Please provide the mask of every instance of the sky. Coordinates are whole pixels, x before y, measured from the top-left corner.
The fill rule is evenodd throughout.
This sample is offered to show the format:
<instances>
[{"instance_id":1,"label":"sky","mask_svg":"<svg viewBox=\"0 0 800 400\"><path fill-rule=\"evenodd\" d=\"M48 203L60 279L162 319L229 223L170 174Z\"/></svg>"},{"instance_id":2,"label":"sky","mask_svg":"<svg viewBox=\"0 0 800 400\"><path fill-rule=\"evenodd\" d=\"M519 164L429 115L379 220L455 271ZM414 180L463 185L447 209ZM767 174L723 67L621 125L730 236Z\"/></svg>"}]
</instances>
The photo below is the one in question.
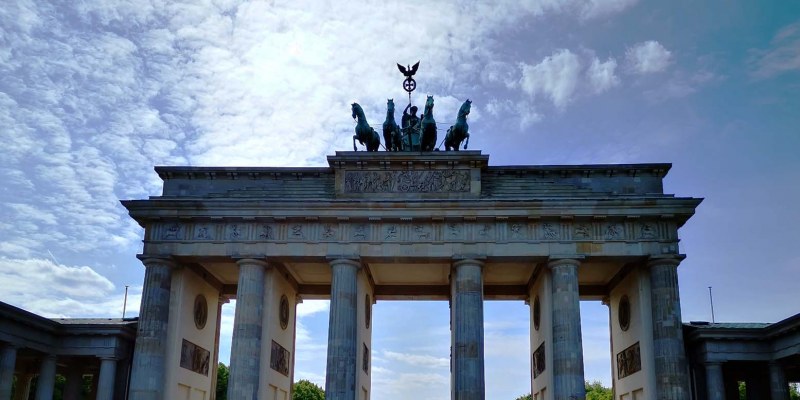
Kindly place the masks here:
<instances>
[{"instance_id":1,"label":"sky","mask_svg":"<svg viewBox=\"0 0 800 400\"><path fill-rule=\"evenodd\" d=\"M0 300L49 317L120 317L125 289L129 285L128 317L138 312L144 269L134 255L141 252L142 231L118 201L159 195L161 187L154 165L229 166L326 166L326 155L353 148L350 103L359 101L374 128L383 123L387 98L394 98L400 111L408 101L395 63L420 63L413 103L423 104L425 95L434 95L437 121L451 124L462 101L472 99L470 148L490 155L490 165L672 162L665 192L705 199L680 233L681 251L688 256L678 269L683 320L711 320L708 286L713 288L716 321L775 322L800 312L796 286L800 278L800 206L800 1L499 0L493 1L263 1L201 0L167 2L140 0L44 1L10 0L0 11ZM449 396L449 339L447 302L385 302L374 306L373 398L446 400ZM487 399L512 399L529 391L529 310L522 302L486 302L485 311ZM322 301L305 301L299 308L296 378L324 382L328 305ZM610 383L607 309L596 302L582 302L582 323L586 378ZM233 318L233 304L225 305L221 357L227 363ZM411 333L405 321L423 322Z\"/></svg>"}]
</instances>

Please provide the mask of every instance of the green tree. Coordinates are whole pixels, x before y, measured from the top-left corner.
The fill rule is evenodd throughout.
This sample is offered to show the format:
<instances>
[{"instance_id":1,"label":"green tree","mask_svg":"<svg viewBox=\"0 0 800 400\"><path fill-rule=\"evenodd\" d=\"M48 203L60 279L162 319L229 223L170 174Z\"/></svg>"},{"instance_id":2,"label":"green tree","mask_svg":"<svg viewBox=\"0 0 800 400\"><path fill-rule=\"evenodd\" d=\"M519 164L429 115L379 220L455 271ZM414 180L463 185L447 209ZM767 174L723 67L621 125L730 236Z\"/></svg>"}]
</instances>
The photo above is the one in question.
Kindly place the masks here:
<instances>
[{"instance_id":1,"label":"green tree","mask_svg":"<svg viewBox=\"0 0 800 400\"><path fill-rule=\"evenodd\" d=\"M800 400L800 384L798 383L790 383L790 387L789 389L790 395L790 399L793 400Z\"/></svg>"},{"instance_id":2,"label":"green tree","mask_svg":"<svg viewBox=\"0 0 800 400\"><path fill-rule=\"evenodd\" d=\"M325 400L324 390L320 387L313 383L307 380L301 380L293 384L293 389L292 400Z\"/></svg>"},{"instance_id":3,"label":"green tree","mask_svg":"<svg viewBox=\"0 0 800 400\"><path fill-rule=\"evenodd\" d=\"M596 381L590 382L585 382L586 396L586 400L613 400L613 394L611 389L604 387L600 381ZM517 398L516 400L532 400L532 394L527 394Z\"/></svg>"},{"instance_id":4,"label":"green tree","mask_svg":"<svg viewBox=\"0 0 800 400\"><path fill-rule=\"evenodd\" d=\"M613 400L613 396L611 388L604 387L600 381L593 381L585 383L586 393L586 400Z\"/></svg>"},{"instance_id":5,"label":"green tree","mask_svg":"<svg viewBox=\"0 0 800 400\"><path fill-rule=\"evenodd\" d=\"M220 362L218 365L217 377L216 396L216 400L227 400L227 393L229 374L229 368L224 364Z\"/></svg>"}]
</instances>

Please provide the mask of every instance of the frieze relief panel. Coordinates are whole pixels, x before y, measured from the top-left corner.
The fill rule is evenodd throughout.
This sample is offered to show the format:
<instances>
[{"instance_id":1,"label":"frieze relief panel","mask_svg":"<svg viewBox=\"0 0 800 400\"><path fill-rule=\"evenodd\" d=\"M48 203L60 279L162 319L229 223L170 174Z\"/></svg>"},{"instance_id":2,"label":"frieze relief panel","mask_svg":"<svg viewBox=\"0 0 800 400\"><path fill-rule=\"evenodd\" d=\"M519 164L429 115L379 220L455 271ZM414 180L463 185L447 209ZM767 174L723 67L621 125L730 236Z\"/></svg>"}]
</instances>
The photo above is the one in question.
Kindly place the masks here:
<instances>
[{"instance_id":1,"label":"frieze relief panel","mask_svg":"<svg viewBox=\"0 0 800 400\"><path fill-rule=\"evenodd\" d=\"M457 170L433 170L381 171L346 171L344 177L344 193L460 193L471 192L471 171L466 169Z\"/></svg>"},{"instance_id":2,"label":"frieze relief panel","mask_svg":"<svg viewBox=\"0 0 800 400\"><path fill-rule=\"evenodd\" d=\"M326 242L342 243L353 242L378 243L454 242L465 243L554 242L624 242L673 241L677 239L675 223L670 221L644 220L630 221L608 221L516 220L502 218L472 221L456 220L370 220L306 220L294 221L290 220L223 222L201 222L189 223L168 221L154 224L147 231L146 237L149 241L180 242L269 242L282 243L303 242L307 243Z\"/></svg>"}]
</instances>

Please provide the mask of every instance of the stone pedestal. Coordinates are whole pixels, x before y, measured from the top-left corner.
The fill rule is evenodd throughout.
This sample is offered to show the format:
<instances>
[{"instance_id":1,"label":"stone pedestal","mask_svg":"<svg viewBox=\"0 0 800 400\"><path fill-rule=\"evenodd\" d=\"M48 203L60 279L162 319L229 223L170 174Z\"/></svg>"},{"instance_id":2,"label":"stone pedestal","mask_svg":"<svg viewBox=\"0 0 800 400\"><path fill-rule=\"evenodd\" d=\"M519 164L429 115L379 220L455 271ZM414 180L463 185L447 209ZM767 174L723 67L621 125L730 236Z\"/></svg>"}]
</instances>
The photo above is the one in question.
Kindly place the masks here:
<instances>
[{"instance_id":1,"label":"stone pedestal","mask_svg":"<svg viewBox=\"0 0 800 400\"><path fill-rule=\"evenodd\" d=\"M163 258L146 258L142 261L146 268L133 361L129 391L131 400L162 400L164 395L164 377L166 373L166 350L172 271L175 265L171 260Z\"/></svg>"},{"instance_id":2,"label":"stone pedestal","mask_svg":"<svg viewBox=\"0 0 800 400\"><path fill-rule=\"evenodd\" d=\"M452 293L452 326L453 332L452 339L453 375L452 400L483 400L485 395L484 348L483 313L483 262L476 260L469 259L458 261L454 264L451 277Z\"/></svg>"},{"instance_id":3,"label":"stone pedestal","mask_svg":"<svg viewBox=\"0 0 800 400\"><path fill-rule=\"evenodd\" d=\"M47 355L42 360L36 386L35 400L52 400L53 398L54 387L56 375L56 355Z\"/></svg>"},{"instance_id":4,"label":"stone pedestal","mask_svg":"<svg viewBox=\"0 0 800 400\"><path fill-rule=\"evenodd\" d=\"M252 259L243 259L238 261L239 273L234 327L231 350L230 371L228 389L228 400L249 400L257 398L259 390L259 379L261 372L261 347L265 285L265 269L269 267L265 261Z\"/></svg>"},{"instance_id":5,"label":"stone pedestal","mask_svg":"<svg viewBox=\"0 0 800 400\"><path fill-rule=\"evenodd\" d=\"M725 400L725 388L722 367L721 363L710 362L705 364L706 378L707 396L708 400Z\"/></svg>"},{"instance_id":6,"label":"stone pedestal","mask_svg":"<svg viewBox=\"0 0 800 400\"><path fill-rule=\"evenodd\" d=\"M548 265L551 271L552 280L553 362L554 386L554 399L585 399L584 369L583 364L579 293L578 286L578 269L580 262L574 259L551 259Z\"/></svg>"},{"instance_id":7,"label":"stone pedestal","mask_svg":"<svg viewBox=\"0 0 800 400\"><path fill-rule=\"evenodd\" d=\"M326 400L356 400L357 343L357 274L361 264L356 261L348 259L337 259L331 261L332 275L328 347L325 392Z\"/></svg>"},{"instance_id":8,"label":"stone pedestal","mask_svg":"<svg viewBox=\"0 0 800 400\"><path fill-rule=\"evenodd\" d=\"M779 363L773 362L769 364L770 380L770 391L772 400L788 400L789 398L788 385L783 368Z\"/></svg>"},{"instance_id":9,"label":"stone pedestal","mask_svg":"<svg viewBox=\"0 0 800 400\"><path fill-rule=\"evenodd\" d=\"M689 388L688 370L683 339L681 313L678 287L677 268L681 259L673 256L652 258L647 262L650 271L651 297L656 383L656 391L660 400L683 400L692 397Z\"/></svg>"},{"instance_id":10,"label":"stone pedestal","mask_svg":"<svg viewBox=\"0 0 800 400\"><path fill-rule=\"evenodd\" d=\"M17 348L8 344L1 347L0 350L0 399L7 399L11 397L12 391L13 379L16 362Z\"/></svg>"}]
</instances>

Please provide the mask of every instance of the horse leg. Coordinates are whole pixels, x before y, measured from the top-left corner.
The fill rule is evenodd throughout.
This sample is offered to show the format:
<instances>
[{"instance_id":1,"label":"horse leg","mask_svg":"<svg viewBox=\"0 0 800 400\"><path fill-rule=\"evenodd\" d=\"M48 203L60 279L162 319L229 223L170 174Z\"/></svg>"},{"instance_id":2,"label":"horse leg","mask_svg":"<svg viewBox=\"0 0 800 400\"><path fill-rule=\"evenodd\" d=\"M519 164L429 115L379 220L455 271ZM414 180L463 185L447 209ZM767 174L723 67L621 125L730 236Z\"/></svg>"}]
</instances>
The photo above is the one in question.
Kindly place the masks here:
<instances>
[{"instance_id":1,"label":"horse leg","mask_svg":"<svg viewBox=\"0 0 800 400\"><path fill-rule=\"evenodd\" d=\"M357 151L356 142L357 139L357 135L354 135L353 138L353 145L354 151Z\"/></svg>"},{"instance_id":2,"label":"horse leg","mask_svg":"<svg viewBox=\"0 0 800 400\"><path fill-rule=\"evenodd\" d=\"M466 133L466 139L464 147L465 150L467 150L469 141L469 137L470 137L469 133Z\"/></svg>"}]
</instances>

